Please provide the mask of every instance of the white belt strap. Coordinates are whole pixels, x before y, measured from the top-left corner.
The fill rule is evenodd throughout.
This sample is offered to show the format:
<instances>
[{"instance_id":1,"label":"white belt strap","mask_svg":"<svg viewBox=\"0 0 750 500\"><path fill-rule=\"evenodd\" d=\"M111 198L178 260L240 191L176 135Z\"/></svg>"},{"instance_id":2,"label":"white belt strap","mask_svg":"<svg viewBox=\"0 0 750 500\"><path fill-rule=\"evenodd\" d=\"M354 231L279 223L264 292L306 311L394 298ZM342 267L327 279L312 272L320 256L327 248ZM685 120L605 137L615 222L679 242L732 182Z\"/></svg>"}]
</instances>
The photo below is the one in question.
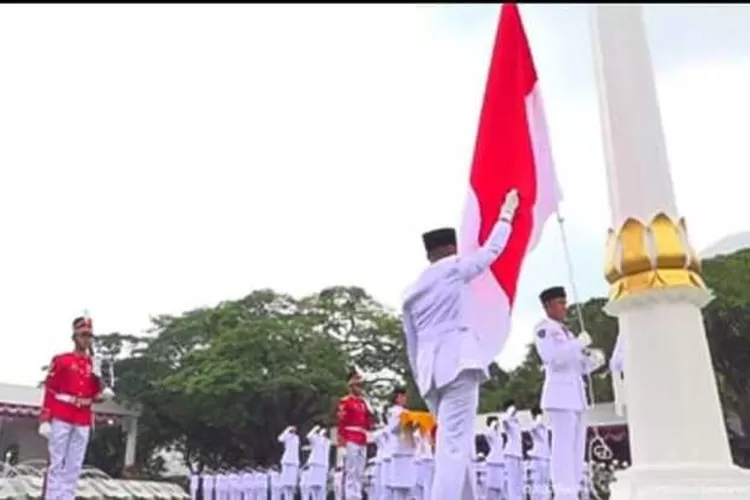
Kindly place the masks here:
<instances>
[{"instance_id":1,"label":"white belt strap","mask_svg":"<svg viewBox=\"0 0 750 500\"><path fill-rule=\"evenodd\" d=\"M79 403L81 399L88 399L86 398L80 398L69 394L59 393L54 394L54 398L59 401L70 404L82 406ZM88 404L84 406L89 406Z\"/></svg>"},{"instance_id":2,"label":"white belt strap","mask_svg":"<svg viewBox=\"0 0 750 500\"><path fill-rule=\"evenodd\" d=\"M59 394L59 393L54 395L55 399L62 402L73 404L75 403L77 398L74 396L67 394Z\"/></svg>"},{"instance_id":3,"label":"white belt strap","mask_svg":"<svg viewBox=\"0 0 750 500\"><path fill-rule=\"evenodd\" d=\"M366 433L367 431L368 430L363 427L355 426L345 426L344 429L347 430L351 431L364 432Z\"/></svg>"}]
</instances>

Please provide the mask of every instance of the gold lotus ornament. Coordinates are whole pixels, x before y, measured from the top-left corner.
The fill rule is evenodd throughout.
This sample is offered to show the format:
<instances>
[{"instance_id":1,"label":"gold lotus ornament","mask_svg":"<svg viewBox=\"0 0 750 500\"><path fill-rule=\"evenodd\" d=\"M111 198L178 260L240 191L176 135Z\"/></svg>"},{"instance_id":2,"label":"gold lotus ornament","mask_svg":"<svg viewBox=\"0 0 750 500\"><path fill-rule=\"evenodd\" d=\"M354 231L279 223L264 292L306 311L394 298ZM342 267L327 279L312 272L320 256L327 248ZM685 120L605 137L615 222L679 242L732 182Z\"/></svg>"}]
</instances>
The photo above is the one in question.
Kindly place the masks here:
<instances>
[{"instance_id":1,"label":"gold lotus ornament","mask_svg":"<svg viewBox=\"0 0 750 500\"><path fill-rule=\"evenodd\" d=\"M648 223L632 218L626 219L618 230L609 230L607 239L604 274L610 286L610 299L614 301L632 294L652 289L660 289L676 287L685 287L705 289L705 285L700 275L701 267L699 258L689 242L684 219L674 220L664 213L657 213Z\"/></svg>"}]
</instances>

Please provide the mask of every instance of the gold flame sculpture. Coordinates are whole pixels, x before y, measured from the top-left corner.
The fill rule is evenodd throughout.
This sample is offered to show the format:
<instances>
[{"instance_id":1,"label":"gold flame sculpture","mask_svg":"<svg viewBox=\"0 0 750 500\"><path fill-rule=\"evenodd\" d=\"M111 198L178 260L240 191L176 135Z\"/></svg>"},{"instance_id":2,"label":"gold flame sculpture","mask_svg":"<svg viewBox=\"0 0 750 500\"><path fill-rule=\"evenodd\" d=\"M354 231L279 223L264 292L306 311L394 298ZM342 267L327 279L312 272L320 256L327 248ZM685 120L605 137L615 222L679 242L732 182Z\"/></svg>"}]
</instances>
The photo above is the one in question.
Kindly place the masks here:
<instances>
[{"instance_id":1,"label":"gold flame sculpture","mask_svg":"<svg viewBox=\"0 0 750 500\"><path fill-rule=\"evenodd\" d=\"M700 275L701 271L700 259L689 243L684 218L675 221L664 213L658 213L646 224L634 218L626 219L617 231L609 229L605 260L605 277L610 285L610 300L616 300L632 294L652 289L679 287L706 288Z\"/></svg>"}]
</instances>

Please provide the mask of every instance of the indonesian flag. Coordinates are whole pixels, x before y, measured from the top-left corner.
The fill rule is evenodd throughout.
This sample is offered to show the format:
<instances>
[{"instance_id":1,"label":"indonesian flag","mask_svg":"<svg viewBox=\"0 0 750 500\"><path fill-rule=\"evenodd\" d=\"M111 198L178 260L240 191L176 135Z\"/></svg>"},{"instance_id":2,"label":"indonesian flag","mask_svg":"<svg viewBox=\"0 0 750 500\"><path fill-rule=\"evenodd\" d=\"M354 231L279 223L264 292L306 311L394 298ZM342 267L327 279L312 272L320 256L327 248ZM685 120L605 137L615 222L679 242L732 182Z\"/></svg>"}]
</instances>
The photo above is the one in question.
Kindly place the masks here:
<instances>
[{"instance_id":1,"label":"indonesian flag","mask_svg":"<svg viewBox=\"0 0 750 500\"><path fill-rule=\"evenodd\" d=\"M509 334L511 310L515 298L517 283L524 257L534 248L549 217L556 212L561 196L552 160L545 116L533 59L516 4L503 4L488 76L470 176L470 186L459 237L459 253L466 254L475 251L484 243L498 218L500 208L507 193L514 188L518 190L520 202L513 224L512 234L501 256L490 269L470 283L470 298L467 302L470 326L479 337L481 350L487 364L493 361L501 351Z\"/></svg>"}]
</instances>

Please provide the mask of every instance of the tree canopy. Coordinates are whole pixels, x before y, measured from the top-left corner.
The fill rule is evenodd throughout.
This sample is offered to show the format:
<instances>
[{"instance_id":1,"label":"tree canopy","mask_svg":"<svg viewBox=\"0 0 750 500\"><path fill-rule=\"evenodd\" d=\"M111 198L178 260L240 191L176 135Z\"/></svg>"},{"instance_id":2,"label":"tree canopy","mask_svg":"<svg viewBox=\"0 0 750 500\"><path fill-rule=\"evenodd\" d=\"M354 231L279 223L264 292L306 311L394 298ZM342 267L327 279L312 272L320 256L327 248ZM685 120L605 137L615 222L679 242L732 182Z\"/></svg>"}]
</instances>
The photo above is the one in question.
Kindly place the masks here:
<instances>
[{"instance_id":1,"label":"tree canopy","mask_svg":"<svg viewBox=\"0 0 750 500\"><path fill-rule=\"evenodd\" d=\"M116 334L98 336L97 351L116 359L117 393L119 401L138 403L144 412L139 422L139 457L141 469L155 473L162 464L155 458L155 450L167 447L183 452L190 466L201 468L240 467L253 464L270 465L277 460L281 450L276 438L287 425L299 426L302 431L316 423L332 425L336 400L346 392L346 377L350 366L355 366L365 374L370 390L369 396L376 405L384 403L395 385L403 383L407 372L400 321L397 315L373 299L361 288L328 288L313 296L298 299L268 290L257 291L239 300L222 302L215 307L193 310L178 316L154 317L151 334L145 338ZM119 429L109 428L96 433L89 451L89 460L107 472L117 476L122 466L123 434Z\"/></svg>"}]
</instances>

